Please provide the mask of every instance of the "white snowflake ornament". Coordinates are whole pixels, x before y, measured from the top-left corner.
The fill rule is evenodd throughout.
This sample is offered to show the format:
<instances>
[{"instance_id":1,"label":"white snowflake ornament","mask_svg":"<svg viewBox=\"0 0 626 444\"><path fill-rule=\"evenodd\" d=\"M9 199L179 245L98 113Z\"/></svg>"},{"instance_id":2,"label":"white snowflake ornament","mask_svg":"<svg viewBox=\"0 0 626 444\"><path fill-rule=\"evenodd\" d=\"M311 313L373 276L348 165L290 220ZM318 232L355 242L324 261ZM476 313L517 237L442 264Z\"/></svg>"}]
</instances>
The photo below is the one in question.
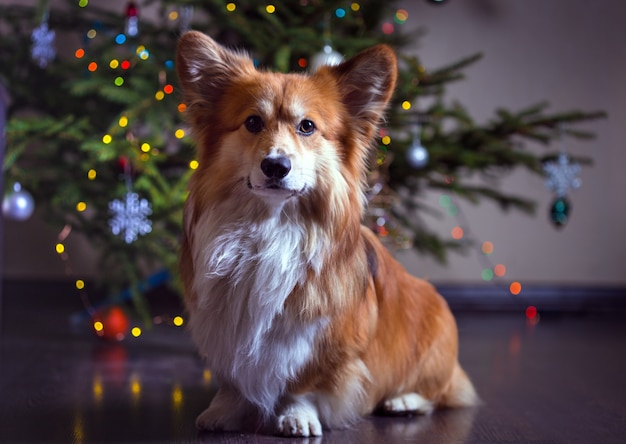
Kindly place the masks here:
<instances>
[{"instance_id":1,"label":"white snowflake ornament","mask_svg":"<svg viewBox=\"0 0 626 444\"><path fill-rule=\"evenodd\" d=\"M32 31L31 38L33 44L31 48L31 55L33 59L38 65L39 67L44 68L56 57L56 50L54 46L55 32L49 29L47 20L44 20L40 25Z\"/></svg>"},{"instance_id":2,"label":"white snowflake ornament","mask_svg":"<svg viewBox=\"0 0 626 444\"><path fill-rule=\"evenodd\" d=\"M568 155L562 152L558 157L556 161L550 162L546 162L543 167L545 175L547 176L545 184L547 188L555 192L557 197L562 197L566 196L569 189L577 189L581 186L582 180L577 177L581 169L579 164L575 163L571 163Z\"/></svg>"},{"instance_id":3,"label":"white snowflake ornament","mask_svg":"<svg viewBox=\"0 0 626 444\"><path fill-rule=\"evenodd\" d=\"M152 221L147 217L153 213L149 202L145 199L140 199L137 193L131 192L127 192L124 200L115 199L109 203L109 208L113 215L109 222L113 234L122 236L127 244L134 242L139 235L149 234L152 230Z\"/></svg>"}]
</instances>

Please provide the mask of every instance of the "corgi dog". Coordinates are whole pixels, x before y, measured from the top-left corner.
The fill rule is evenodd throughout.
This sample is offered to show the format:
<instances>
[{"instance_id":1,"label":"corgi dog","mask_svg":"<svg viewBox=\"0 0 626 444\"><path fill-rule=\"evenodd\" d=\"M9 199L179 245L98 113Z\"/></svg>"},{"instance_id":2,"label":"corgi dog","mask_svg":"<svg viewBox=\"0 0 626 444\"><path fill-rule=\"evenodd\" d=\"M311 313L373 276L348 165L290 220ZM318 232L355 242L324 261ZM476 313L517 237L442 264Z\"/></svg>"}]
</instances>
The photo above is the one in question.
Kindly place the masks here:
<instances>
[{"instance_id":1,"label":"corgi dog","mask_svg":"<svg viewBox=\"0 0 626 444\"><path fill-rule=\"evenodd\" d=\"M336 66L324 66L311 74L284 74L257 70L248 55L225 48L201 32L189 31L180 38L177 55L177 70L197 148L199 165L191 177L184 212L184 234L180 262L190 334L220 386L208 408L196 420L198 429L214 431L255 431L296 437L321 436L324 429L346 426L375 411L391 414L429 414L434 408L470 406L477 402L476 390L458 363L457 325L445 301L429 283L409 275L361 221L366 204L366 180L372 140L395 85L397 73L396 58L391 48L379 44Z\"/></svg>"}]
</instances>

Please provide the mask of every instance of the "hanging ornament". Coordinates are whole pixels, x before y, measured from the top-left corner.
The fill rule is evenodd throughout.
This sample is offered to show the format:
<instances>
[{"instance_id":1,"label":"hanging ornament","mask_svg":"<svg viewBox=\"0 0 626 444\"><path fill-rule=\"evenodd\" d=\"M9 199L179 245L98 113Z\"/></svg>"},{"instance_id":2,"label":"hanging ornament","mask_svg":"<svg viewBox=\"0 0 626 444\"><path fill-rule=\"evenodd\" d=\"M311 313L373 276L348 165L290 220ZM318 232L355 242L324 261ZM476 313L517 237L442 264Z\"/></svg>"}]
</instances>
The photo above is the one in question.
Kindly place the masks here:
<instances>
[{"instance_id":1,"label":"hanging ornament","mask_svg":"<svg viewBox=\"0 0 626 444\"><path fill-rule=\"evenodd\" d=\"M111 306L103 309L94 314L92 318L92 325L97 336L104 339L116 341L122 341L125 337L129 330L130 324L129 318L123 309L117 306Z\"/></svg>"},{"instance_id":2,"label":"hanging ornament","mask_svg":"<svg viewBox=\"0 0 626 444\"><path fill-rule=\"evenodd\" d=\"M314 72L322 66L332 66L339 65L343 60L343 56L338 52L334 50L330 43L327 43L323 48L322 52L315 54L312 59L310 65L312 72Z\"/></svg>"},{"instance_id":3,"label":"hanging ornament","mask_svg":"<svg viewBox=\"0 0 626 444\"><path fill-rule=\"evenodd\" d=\"M136 5L134 1L129 1L126 8L125 31L125 35L130 37L134 37L138 35L138 10Z\"/></svg>"},{"instance_id":4,"label":"hanging ornament","mask_svg":"<svg viewBox=\"0 0 626 444\"><path fill-rule=\"evenodd\" d=\"M564 196L555 198L552 205L550 209L550 219L556 227L560 227L564 226L567 222L569 216L570 208L570 203L568 199Z\"/></svg>"},{"instance_id":5,"label":"hanging ornament","mask_svg":"<svg viewBox=\"0 0 626 444\"><path fill-rule=\"evenodd\" d=\"M555 193L555 199L550 209L550 219L556 227L562 227L568 222L571 205L569 201L566 197L569 189L578 189L581 185L581 180L577 177L580 171L580 165L576 163L570 163L570 158L566 153L560 153L556 161L547 162L543 165L543 169L546 176L546 180L545 184L547 188Z\"/></svg>"},{"instance_id":6,"label":"hanging ornament","mask_svg":"<svg viewBox=\"0 0 626 444\"><path fill-rule=\"evenodd\" d=\"M428 164L429 158L429 154L426 148L422 144L420 138L420 133L419 124L416 124L413 129L413 140L411 144L406 153L406 157L407 161L411 167L419 169L424 168Z\"/></svg>"},{"instance_id":7,"label":"hanging ornament","mask_svg":"<svg viewBox=\"0 0 626 444\"><path fill-rule=\"evenodd\" d=\"M179 29L181 34L187 31L191 28L191 22L193 17L194 9L194 5L181 5L179 13Z\"/></svg>"},{"instance_id":8,"label":"hanging ornament","mask_svg":"<svg viewBox=\"0 0 626 444\"><path fill-rule=\"evenodd\" d=\"M48 12L46 11L43 16L41 24L32 31L31 38L33 44L31 48L31 56L40 68L44 68L56 57L56 49L54 48L55 32L49 29L48 24Z\"/></svg>"},{"instance_id":9,"label":"hanging ornament","mask_svg":"<svg viewBox=\"0 0 626 444\"><path fill-rule=\"evenodd\" d=\"M570 159L568 155L562 152L558 157L556 162L546 162L543 167L544 172L547 176L546 181L546 187L551 190L554 191L558 198L566 195L569 189L576 189L580 188L582 182L577 176L581 169L579 164L575 163L570 163Z\"/></svg>"},{"instance_id":10,"label":"hanging ornament","mask_svg":"<svg viewBox=\"0 0 626 444\"><path fill-rule=\"evenodd\" d=\"M112 233L117 236L122 236L125 242L129 244L137 240L138 236L149 234L152 230L152 223L148 216L152 214L151 206L147 199L140 199L138 194L132 191L132 177L128 160L123 158L124 175L126 184L126 193L123 200L115 199L108 204L113 217L109 221Z\"/></svg>"},{"instance_id":11,"label":"hanging ornament","mask_svg":"<svg viewBox=\"0 0 626 444\"><path fill-rule=\"evenodd\" d=\"M12 192L8 193L3 200L2 207L3 215L8 218L19 221L27 220L33 213L35 206L33 196L27 191L22 189L21 185L16 182L13 186Z\"/></svg>"}]
</instances>

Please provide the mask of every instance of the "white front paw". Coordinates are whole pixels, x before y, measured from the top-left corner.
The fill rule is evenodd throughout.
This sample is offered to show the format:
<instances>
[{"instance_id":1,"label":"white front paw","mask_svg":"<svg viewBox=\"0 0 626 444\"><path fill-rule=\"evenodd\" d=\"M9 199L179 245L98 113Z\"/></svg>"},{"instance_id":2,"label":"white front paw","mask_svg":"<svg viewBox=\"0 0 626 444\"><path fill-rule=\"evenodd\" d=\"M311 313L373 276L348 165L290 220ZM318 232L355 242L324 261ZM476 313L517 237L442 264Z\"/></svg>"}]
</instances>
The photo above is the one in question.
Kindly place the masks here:
<instances>
[{"instance_id":1,"label":"white front paw","mask_svg":"<svg viewBox=\"0 0 626 444\"><path fill-rule=\"evenodd\" d=\"M322 426L318 417L317 411L314 405L304 398L300 398L285 407L277 419L277 425L279 433L285 436L299 437L322 436Z\"/></svg>"}]
</instances>

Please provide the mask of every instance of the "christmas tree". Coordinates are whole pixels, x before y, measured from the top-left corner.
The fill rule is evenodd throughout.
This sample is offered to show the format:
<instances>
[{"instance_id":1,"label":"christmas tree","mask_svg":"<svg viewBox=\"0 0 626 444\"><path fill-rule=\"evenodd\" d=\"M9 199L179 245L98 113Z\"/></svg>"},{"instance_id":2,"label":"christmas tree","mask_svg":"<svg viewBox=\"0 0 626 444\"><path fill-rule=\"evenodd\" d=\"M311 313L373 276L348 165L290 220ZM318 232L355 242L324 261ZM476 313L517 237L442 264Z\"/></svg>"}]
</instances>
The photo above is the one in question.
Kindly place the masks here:
<instances>
[{"instance_id":1,"label":"christmas tree","mask_svg":"<svg viewBox=\"0 0 626 444\"><path fill-rule=\"evenodd\" d=\"M545 103L515 112L499 109L487 124L476 123L462 104L446 101L446 86L463 78L463 70L480 59L479 53L437 69L424 68L417 55L406 51L419 35L402 31L409 16L398 1L283 0L274 2L206 0L128 2L124 11L113 11L89 0L40 1L37 9L17 4L0 6L0 62L3 67L1 81L11 93L5 161L5 188L15 194L27 189L48 222L83 233L101 255L103 276L110 294L128 287L139 310L146 316L148 311L141 294L148 276L163 268L175 276L183 205L188 178L198 166L185 123L185 104L181 102L174 73L175 51L178 35L191 28L204 31L227 46L247 49L259 67L285 72L308 72L321 63L335 63L379 42L392 45L400 57L399 85L372 154L370 205L366 222L393 247L410 245L443 261L447 250L462 246L453 239L440 239L418 216L424 209L417 197L425 189L444 189L470 201L493 200L505 208L533 211L532 199L503 193L492 182L476 186L475 175L497 176L520 166L541 175L545 161L558 157L556 152L536 153L526 148L526 142L539 142L546 145L563 134L586 139L593 135L573 128L576 123L604 116L602 112L569 111L549 114ZM17 216L8 204L5 216Z\"/></svg>"}]
</instances>

